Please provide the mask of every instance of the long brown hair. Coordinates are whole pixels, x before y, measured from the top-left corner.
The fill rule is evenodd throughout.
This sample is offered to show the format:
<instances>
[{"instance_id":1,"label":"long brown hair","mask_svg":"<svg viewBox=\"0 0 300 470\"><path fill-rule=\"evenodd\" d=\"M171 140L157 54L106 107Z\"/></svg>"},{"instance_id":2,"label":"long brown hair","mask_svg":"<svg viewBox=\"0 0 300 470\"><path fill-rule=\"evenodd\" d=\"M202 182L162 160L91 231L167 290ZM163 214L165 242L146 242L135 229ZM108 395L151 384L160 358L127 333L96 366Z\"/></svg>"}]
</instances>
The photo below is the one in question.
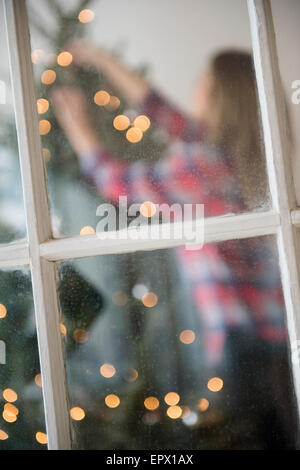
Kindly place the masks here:
<instances>
[{"instance_id":1,"label":"long brown hair","mask_svg":"<svg viewBox=\"0 0 300 470\"><path fill-rule=\"evenodd\" d=\"M260 206L267 200L267 184L261 122L258 103L255 74L253 62L251 55L247 53L236 51L224 51L216 55L212 60L210 69L212 80L212 116L213 124L209 136L211 140L229 156L233 168L240 183L245 206L250 209Z\"/></svg>"}]
</instances>

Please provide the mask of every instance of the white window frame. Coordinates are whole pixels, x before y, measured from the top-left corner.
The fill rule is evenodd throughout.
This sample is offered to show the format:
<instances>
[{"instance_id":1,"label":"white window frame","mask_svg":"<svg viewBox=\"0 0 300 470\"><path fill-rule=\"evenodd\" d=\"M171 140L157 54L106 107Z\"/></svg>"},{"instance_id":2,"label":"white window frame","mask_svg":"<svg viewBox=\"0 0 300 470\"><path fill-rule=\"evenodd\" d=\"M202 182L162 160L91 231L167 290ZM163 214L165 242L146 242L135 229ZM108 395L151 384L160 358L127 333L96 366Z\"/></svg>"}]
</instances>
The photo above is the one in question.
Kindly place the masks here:
<instances>
[{"instance_id":1,"label":"white window frame","mask_svg":"<svg viewBox=\"0 0 300 470\"><path fill-rule=\"evenodd\" d=\"M0 246L0 268L30 266L32 280L43 389L44 405L49 449L71 449L71 433L63 347L59 326L59 312L57 292L57 277L56 262L67 259L108 254L167 248L179 245L177 240L101 240L95 235L53 239L51 226L46 177L39 136L28 21L25 0L3 0L5 11L12 83L14 97L22 181L28 237L28 241L17 242ZM297 229L300 225L300 210L296 205L295 187L292 176L291 162L285 150L287 146L283 116L284 102L279 70L270 0L248 0L248 6L255 66L261 110L267 163L267 168L273 208L269 211L209 218L205 223L204 242L212 242L273 234L277 239L281 276L286 308L288 331L291 344L300 338L300 295L299 272L297 264ZM300 400L300 365L293 365L294 383L299 406Z\"/></svg>"}]
</instances>

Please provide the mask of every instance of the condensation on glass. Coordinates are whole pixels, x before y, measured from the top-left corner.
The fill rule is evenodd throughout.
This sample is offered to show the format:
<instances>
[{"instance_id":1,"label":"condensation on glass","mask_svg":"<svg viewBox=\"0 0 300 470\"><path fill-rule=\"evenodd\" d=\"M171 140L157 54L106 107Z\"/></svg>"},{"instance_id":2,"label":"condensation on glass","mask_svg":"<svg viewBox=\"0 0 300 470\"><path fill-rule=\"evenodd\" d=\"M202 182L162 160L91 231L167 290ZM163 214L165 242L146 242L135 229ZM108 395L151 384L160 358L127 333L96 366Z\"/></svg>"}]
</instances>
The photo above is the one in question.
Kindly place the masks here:
<instances>
[{"instance_id":1,"label":"condensation on glass","mask_svg":"<svg viewBox=\"0 0 300 470\"><path fill-rule=\"evenodd\" d=\"M0 423L0 450L44 449L47 447L47 437L45 429L44 412L42 394L42 384L39 361L31 283L29 270L24 268L19 270L0 270L0 404L1 408Z\"/></svg>"},{"instance_id":2,"label":"condensation on glass","mask_svg":"<svg viewBox=\"0 0 300 470\"><path fill-rule=\"evenodd\" d=\"M70 416L74 431L73 448L78 449L268 449L274 448L295 449L298 431L283 298L281 287L275 239L270 236L205 245L201 250L193 251L182 248L118 255L109 255L62 262L59 266L60 277L59 292L62 317L60 327L65 339L66 362L70 401Z\"/></svg>"},{"instance_id":3,"label":"condensation on glass","mask_svg":"<svg viewBox=\"0 0 300 470\"><path fill-rule=\"evenodd\" d=\"M248 54L251 44L246 3L242 2L226 5L216 1L203 3L171 1L149 5L147 1L113 2L106 0L94 3L76 1L66 7L58 2L42 0L38 3L28 0L28 7L41 139L50 187L54 237L94 233L99 219L95 212L100 203L108 202L118 205L120 195L128 196L128 203L204 203L206 217L269 208L269 194L264 161L264 155L254 73ZM149 84L146 92L136 95L139 86L135 79L127 78L127 86L119 81L120 74L111 72L116 60L143 77ZM90 41L91 46L73 45L78 38ZM116 56L113 67L104 50ZM173 21L174 14L180 21L180 25Z\"/></svg>"},{"instance_id":4,"label":"condensation on glass","mask_svg":"<svg viewBox=\"0 0 300 470\"><path fill-rule=\"evenodd\" d=\"M8 52L5 29L3 6L1 3L0 8L0 48L1 56L0 79L0 243L5 243L25 237L26 232L24 206L23 207L21 180L15 119L10 76Z\"/></svg>"}]
</instances>

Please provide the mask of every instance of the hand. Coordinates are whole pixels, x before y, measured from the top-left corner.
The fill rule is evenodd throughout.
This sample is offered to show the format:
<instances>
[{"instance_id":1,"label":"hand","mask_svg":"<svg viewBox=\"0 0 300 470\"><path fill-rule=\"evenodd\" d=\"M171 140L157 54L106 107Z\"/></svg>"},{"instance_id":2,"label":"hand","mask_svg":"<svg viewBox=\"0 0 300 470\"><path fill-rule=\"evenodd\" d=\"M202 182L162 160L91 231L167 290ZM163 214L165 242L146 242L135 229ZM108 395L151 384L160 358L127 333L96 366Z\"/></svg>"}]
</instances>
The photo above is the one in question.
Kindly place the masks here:
<instances>
[{"instance_id":1,"label":"hand","mask_svg":"<svg viewBox=\"0 0 300 470\"><path fill-rule=\"evenodd\" d=\"M71 87L58 87L53 90L51 97L54 106L57 119L60 125L65 132L71 144L76 152L79 156L87 154L100 145L97 137L90 120L89 113L88 104L84 94L79 88Z\"/></svg>"},{"instance_id":2,"label":"hand","mask_svg":"<svg viewBox=\"0 0 300 470\"><path fill-rule=\"evenodd\" d=\"M73 64L80 66L90 66L95 68L99 68L103 62L107 59L107 55L102 48L91 43L85 39L79 39L71 42L66 46L66 50L72 54L73 58Z\"/></svg>"}]
</instances>

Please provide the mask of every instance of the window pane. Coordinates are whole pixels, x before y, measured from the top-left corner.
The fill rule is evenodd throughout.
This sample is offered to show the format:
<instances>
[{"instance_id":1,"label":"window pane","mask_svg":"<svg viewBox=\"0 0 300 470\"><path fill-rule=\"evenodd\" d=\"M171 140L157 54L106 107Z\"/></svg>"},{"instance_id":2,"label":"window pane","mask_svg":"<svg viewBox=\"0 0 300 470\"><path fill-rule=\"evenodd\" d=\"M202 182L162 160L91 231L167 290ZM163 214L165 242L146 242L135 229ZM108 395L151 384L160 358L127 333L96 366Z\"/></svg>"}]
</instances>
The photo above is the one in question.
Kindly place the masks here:
<instances>
[{"instance_id":1,"label":"window pane","mask_svg":"<svg viewBox=\"0 0 300 470\"><path fill-rule=\"evenodd\" d=\"M6 243L19 238L23 238L26 234L24 208L22 198L22 192L17 141L15 119L10 77L8 53L6 38L3 5L1 2L0 9L0 51L1 55L0 78L0 243Z\"/></svg>"},{"instance_id":2,"label":"window pane","mask_svg":"<svg viewBox=\"0 0 300 470\"><path fill-rule=\"evenodd\" d=\"M289 0L288 4L288 8L283 8L283 4L278 0L271 0L278 51L279 65L286 98L289 119L292 132L291 139L291 162L294 167L294 173L293 173L297 198L298 206L300 205L300 187L299 183L300 177L300 137L299 133L300 111L300 59L296 49L300 39L300 35L298 19L300 14L300 3L295 0ZM289 53L285 53L288 49Z\"/></svg>"},{"instance_id":3,"label":"window pane","mask_svg":"<svg viewBox=\"0 0 300 470\"><path fill-rule=\"evenodd\" d=\"M62 312L61 330L65 337L66 358L72 422L75 430L74 448L89 449L248 449L295 448L297 435L297 415L291 375L285 316L275 242L271 236L259 238L210 244L195 252L181 248L122 255L111 255L60 263L60 300Z\"/></svg>"},{"instance_id":4,"label":"window pane","mask_svg":"<svg viewBox=\"0 0 300 470\"><path fill-rule=\"evenodd\" d=\"M41 449L45 448L45 442L46 438L38 351L30 275L29 269L10 271L0 271L0 398L1 406L0 429L0 450Z\"/></svg>"},{"instance_id":5,"label":"window pane","mask_svg":"<svg viewBox=\"0 0 300 470\"><path fill-rule=\"evenodd\" d=\"M28 6L31 29L33 58L40 117L40 130L50 185L54 236L93 233L97 224L96 207L105 200L118 205L120 195L127 196L129 203L204 203L206 217L269 208L269 195L265 172L264 153L256 94L255 78L250 54L251 45L246 2L233 1L185 2L170 0L162 2L132 1L68 2L69 7L44 0L37 3L29 0Z\"/></svg>"}]
</instances>

